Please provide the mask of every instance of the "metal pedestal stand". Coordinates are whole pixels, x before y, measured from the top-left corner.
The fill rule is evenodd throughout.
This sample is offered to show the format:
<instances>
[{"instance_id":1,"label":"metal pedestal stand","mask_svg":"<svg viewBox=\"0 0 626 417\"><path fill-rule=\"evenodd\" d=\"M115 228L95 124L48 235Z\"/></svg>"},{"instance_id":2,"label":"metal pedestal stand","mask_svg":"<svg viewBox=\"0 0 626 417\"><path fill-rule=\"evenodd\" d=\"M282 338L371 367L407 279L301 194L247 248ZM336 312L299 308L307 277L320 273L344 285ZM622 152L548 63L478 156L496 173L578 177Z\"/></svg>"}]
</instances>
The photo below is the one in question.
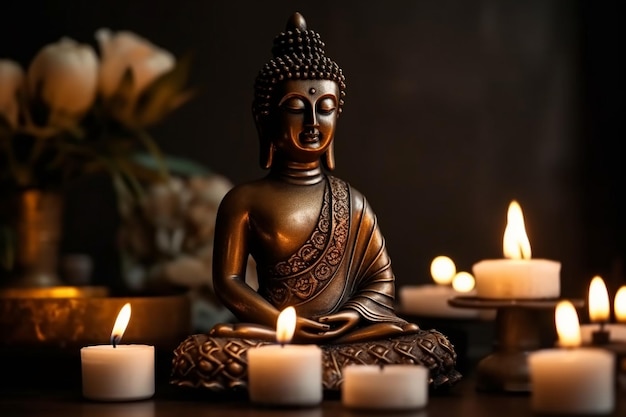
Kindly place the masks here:
<instances>
[{"instance_id":1,"label":"metal pedestal stand","mask_svg":"<svg viewBox=\"0 0 626 417\"><path fill-rule=\"evenodd\" d=\"M451 306L463 308L471 308L496 309L495 332L496 337L493 352L481 360L477 366L477 389L482 391L522 393L531 391L529 371L527 361L527 354L554 342L554 336L549 344L541 338L546 332L542 325L546 320L546 310L555 308L560 299L531 299L525 300L509 299L496 300L471 297L456 297L448 301ZM578 307L584 305L581 300L573 300L574 305ZM554 320L552 315L550 333L554 334Z\"/></svg>"}]
</instances>

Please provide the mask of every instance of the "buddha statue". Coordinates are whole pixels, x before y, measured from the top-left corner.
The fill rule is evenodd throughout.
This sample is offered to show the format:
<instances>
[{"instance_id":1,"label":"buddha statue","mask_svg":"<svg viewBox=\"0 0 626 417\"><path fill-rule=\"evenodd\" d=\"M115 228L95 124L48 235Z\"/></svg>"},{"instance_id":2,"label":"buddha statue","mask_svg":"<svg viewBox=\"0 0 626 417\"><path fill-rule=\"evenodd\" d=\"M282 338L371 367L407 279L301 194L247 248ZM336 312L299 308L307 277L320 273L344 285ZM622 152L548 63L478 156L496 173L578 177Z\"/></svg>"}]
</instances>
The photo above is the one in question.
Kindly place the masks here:
<instances>
[{"instance_id":1,"label":"buddha statue","mask_svg":"<svg viewBox=\"0 0 626 417\"><path fill-rule=\"evenodd\" d=\"M394 311L395 277L376 215L364 195L348 183L329 174L335 168L334 141L336 124L343 109L346 92L345 76L339 66L325 54L325 46L318 33L308 29L302 14L296 13L288 20L286 30L274 38L273 57L257 75L252 110L259 138L261 166L269 171L264 178L234 186L222 200L217 215L214 241L213 282L216 295L237 318L237 322L217 324L205 335L192 335L176 349L173 364L172 383L186 386L201 386L217 390L246 385L245 350L261 344L275 343L277 317L284 308L293 306L298 314L293 343L313 343L321 346L324 353L324 384L326 389L339 389L341 382L341 369L349 363L403 363L426 364L431 370L431 379L435 386L455 383L461 376L455 369L456 353L447 338L436 330L426 330L397 316ZM256 261L258 289L252 288L245 279L249 255Z\"/></svg>"}]
</instances>

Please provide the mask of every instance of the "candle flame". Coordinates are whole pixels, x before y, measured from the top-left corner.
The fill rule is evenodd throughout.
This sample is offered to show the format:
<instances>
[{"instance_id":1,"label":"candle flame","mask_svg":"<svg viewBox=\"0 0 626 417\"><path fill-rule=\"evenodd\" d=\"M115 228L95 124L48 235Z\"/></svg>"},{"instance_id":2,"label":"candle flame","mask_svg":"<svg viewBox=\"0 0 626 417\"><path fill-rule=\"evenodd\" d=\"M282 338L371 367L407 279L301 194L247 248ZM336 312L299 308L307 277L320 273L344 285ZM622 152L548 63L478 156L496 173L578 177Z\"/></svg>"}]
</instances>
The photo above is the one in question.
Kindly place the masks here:
<instances>
[{"instance_id":1,"label":"candle flame","mask_svg":"<svg viewBox=\"0 0 626 417\"><path fill-rule=\"evenodd\" d=\"M558 303L555 312L555 319L556 327L559 339L559 345L562 347L576 347L581 345L581 334L578 316L574 306L569 300L563 300Z\"/></svg>"},{"instance_id":2,"label":"candle flame","mask_svg":"<svg viewBox=\"0 0 626 417\"><path fill-rule=\"evenodd\" d=\"M434 258L431 263L430 269L431 275L436 284L442 285L446 285L450 284L453 280L454 276L456 272L456 267L454 262L451 258L441 255Z\"/></svg>"},{"instance_id":3,"label":"candle flame","mask_svg":"<svg viewBox=\"0 0 626 417\"><path fill-rule=\"evenodd\" d=\"M468 272L462 271L457 273L454 277L452 281L452 286L456 291L460 292L465 293L469 292L473 290L475 285L475 279L473 275Z\"/></svg>"},{"instance_id":4,"label":"candle flame","mask_svg":"<svg viewBox=\"0 0 626 417\"><path fill-rule=\"evenodd\" d=\"M626 285L619 288L615 296L614 303L614 312L616 320L622 322L626 322Z\"/></svg>"},{"instance_id":5,"label":"candle flame","mask_svg":"<svg viewBox=\"0 0 626 417\"><path fill-rule=\"evenodd\" d=\"M610 303L607 289L603 279L599 276L594 276L589 286L588 303L589 314L591 322L606 322L609 320L610 312Z\"/></svg>"},{"instance_id":6,"label":"candle flame","mask_svg":"<svg viewBox=\"0 0 626 417\"><path fill-rule=\"evenodd\" d=\"M296 322L296 311L294 307L290 306L282 310L278 317L277 322L276 338L279 343L284 344L290 342L295 332Z\"/></svg>"},{"instance_id":7,"label":"candle flame","mask_svg":"<svg viewBox=\"0 0 626 417\"><path fill-rule=\"evenodd\" d=\"M111 335L111 344L115 347L120 342L123 335L129 322L131 314L131 307L130 303L126 303L120 310L116 319Z\"/></svg>"},{"instance_id":8,"label":"candle flame","mask_svg":"<svg viewBox=\"0 0 626 417\"><path fill-rule=\"evenodd\" d=\"M513 200L509 206L507 216L507 226L506 226L503 238L503 252L505 258L514 259L531 259L531 247L526 233L523 213L521 207L517 201Z\"/></svg>"}]
</instances>

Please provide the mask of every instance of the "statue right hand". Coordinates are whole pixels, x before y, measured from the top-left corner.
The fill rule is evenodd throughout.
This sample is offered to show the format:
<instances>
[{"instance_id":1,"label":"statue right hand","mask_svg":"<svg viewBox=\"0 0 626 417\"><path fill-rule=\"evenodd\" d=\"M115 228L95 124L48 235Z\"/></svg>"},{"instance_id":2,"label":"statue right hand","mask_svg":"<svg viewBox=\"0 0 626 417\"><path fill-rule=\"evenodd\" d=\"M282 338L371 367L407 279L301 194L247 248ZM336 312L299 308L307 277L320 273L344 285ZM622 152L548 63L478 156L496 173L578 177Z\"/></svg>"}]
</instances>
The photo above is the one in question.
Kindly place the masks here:
<instances>
[{"instance_id":1,"label":"statue right hand","mask_svg":"<svg viewBox=\"0 0 626 417\"><path fill-rule=\"evenodd\" d=\"M296 326L296 333L302 333L311 334L315 335L322 334L330 330L330 326L328 324L324 324L317 321L302 317L297 317Z\"/></svg>"}]
</instances>

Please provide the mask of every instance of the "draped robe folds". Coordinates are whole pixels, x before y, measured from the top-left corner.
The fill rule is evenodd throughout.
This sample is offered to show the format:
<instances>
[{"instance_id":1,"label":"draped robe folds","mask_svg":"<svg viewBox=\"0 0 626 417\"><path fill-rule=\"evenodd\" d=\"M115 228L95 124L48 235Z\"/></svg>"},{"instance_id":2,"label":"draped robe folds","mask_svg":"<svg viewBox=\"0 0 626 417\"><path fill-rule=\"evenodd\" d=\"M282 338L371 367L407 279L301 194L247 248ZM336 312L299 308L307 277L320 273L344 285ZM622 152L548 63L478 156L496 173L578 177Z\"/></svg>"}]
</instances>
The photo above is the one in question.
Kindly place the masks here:
<instances>
[{"instance_id":1,"label":"draped robe folds","mask_svg":"<svg viewBox=\"0 0 626 417\"><path fill-rule=\"evenodd\" d=\"M292 305L302 317L315 318L347 309L355 310L369 323L392 323L403 327L407 322L395 315L393 306L395 291L394 277L391 267L391 262L385 247L385 242L379 228L376 216L363 195L338 178L327 176L323 203L316 226L305 243L287 259L272 265L257 265L260 293L279 309Z\"/></svg>"}]
</instances>

